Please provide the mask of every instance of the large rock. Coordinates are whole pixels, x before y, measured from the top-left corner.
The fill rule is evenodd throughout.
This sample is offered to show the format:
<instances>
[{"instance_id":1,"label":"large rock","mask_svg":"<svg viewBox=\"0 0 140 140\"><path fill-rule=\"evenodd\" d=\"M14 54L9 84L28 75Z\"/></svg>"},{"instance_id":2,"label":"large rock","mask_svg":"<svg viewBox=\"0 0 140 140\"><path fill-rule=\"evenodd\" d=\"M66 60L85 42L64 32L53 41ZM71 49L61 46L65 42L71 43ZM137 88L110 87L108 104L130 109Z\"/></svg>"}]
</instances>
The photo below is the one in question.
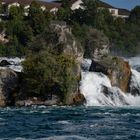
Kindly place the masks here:
<instances>
[{"instance_id":1,"label":"large rock","mask_svg":"<svg viewBox=\"0 0 140 140\"><path fill-rule=\"evenodd\" d=\"M56 34L57 38L57 46L61 46L62 48L63 53L71 57L75 58L76 62L76 64L73 69L74 72L76 76L80 77L81 73L81 64L83 60L83 57L84 53L83 48L79 41L78 42L72 33L71 28L70 28L65 24L60 24L61 22L57 24L57 21L56 24L52 24L50 27L51 30ZM52 44L52 41L50 45L51 46L55 46L55 44L53 44L55 42L54 40Z\"/></svg>"},{"instance_id":2,"label":"large rock","mask_svg":"<svg viewBox=\"0 0 140 140\"><path fill-rule=\"evenodd\" d=\"M98 30L93 28L89 28L86 38L85 43L85 54L84 54L86 58L88 58L96 60L101 60L102 58L103 57L108 55L109 53L109 40L105 35L104 33Z\"/></svg>"},{"instance_id":3,"label":"large rock","mask_svg":"<svg viewBox=\"0 0 140 140\"><path fill-rule=\"evenodd\" d=\"M68 105L83 105L86 101L84 95L79 92L75 92L77 93L72 93L67 96L65 104Z\"/></svg>"},{"instance_id":4,"label":"large rock","mask_svg":"<svg viewBox=\"0 0 140 140\"><path fill-rule=\"evenodd\" d=\"M74 65L72 70L75 76L76 78L77 76L77 83L74 83L73 87L66 97L64 104L69 105L80 105L84 103L85 102L85 98L84 97L79 91L79 83L81 79L81 64L83 60L83 57L84 53L83 48L80 43L76 39L72 33L70 28L68 26L59 24L54 24L49 28L52 28L57 35L58 39L58 44L61 46L63 46L63 53L71 57L75 58L76 63Z\"/></svg>"},{"instance_id":5,"label":"large rock","mask_svg":"<svg viewBox=\"0 0 140 140\"><path fill-rule=\"evenodd\" d=\"M18 76L13 70L6 68L8 69L0 69L0 106L13 105L14 103L14 95L16 92L18 85Z\"/></svg>"},{"instance_id":6,"label":"large rock","mask_svg":"<svg viewBox=\"0 0 140 140\"><path fill-rule=\"evenodd\" d=\"M129 90L129 84L131 77L131 69L128 62L124 61L122 58L114 57L107 57L103 58L103 59L99 61L94 61L93 59L90 69L90 71L99 72L101 72L108 76L111 81L112 86L114 86L118 87L124 92L128 92Z\"/></svg>"},{"instance_id":7,"label":"large rock","mask_svg":"<svg viewBox=\"0 0 140 140\"><path fill-rule=\"evenodd\" d=\"M83 58L83 50L81 44L76 39L73 35L70 28L69 27L65 25L55 24L50 25L49 30L43 31L45 32L38 37L37 37L35 41L34 40L31 46L35 46L33 47L33 51L36 47L38 51L41 47L38 46L46 46L52 50L57 54L54 55L63 55L69 58L73 58L71 60L73 61L67 69L68 72L67 73L69 74L67 78L71 81L69 85L70 88L65 87L68 89L65 94L65 95L61 95L62 93L60 95L59 91L61 87L60 85L62 80L57 80L57 77L56 79L56 83L59 82L58 88L56 87L55 87L57 91L52 91L55 92L51 94L59 94L59 95L61 99L60 104L63 102L62 104L72 104L67 102L69 100L73 101L74 96L76 96L79 92L79 83L81 76L81 65ZM28 96L26 91L24 87L24 90L21 91L21 94L24 95L26 94ZM47 85L43 84L44 88L43 92L46 93L45 90L48 92L45 88ZM80 102L80 97L77 102L76 100L75 103ZM25 98L22 100L26 100L26 96ZM66 94L67 95L67 94L69 95L65 97ZM34 96L35 95L31 95L29 96ZM73 80L73 81L71 80L72 78ZM54 79L53 81L55 81ZM43 94L42 96L44 96ZM81 101L82 103L82 100Z\"/></svg>"},{"instance_id":8,"label":"large rock","mask_svg":"<svg viewBox=\"0 0 140 140\"><path fill-rule=\"evenodd\" d=\"M2 67L7 66L12 64L10 63L6 60L2 60L0 63L1 68Z\"/></svg>"}]
</instances>

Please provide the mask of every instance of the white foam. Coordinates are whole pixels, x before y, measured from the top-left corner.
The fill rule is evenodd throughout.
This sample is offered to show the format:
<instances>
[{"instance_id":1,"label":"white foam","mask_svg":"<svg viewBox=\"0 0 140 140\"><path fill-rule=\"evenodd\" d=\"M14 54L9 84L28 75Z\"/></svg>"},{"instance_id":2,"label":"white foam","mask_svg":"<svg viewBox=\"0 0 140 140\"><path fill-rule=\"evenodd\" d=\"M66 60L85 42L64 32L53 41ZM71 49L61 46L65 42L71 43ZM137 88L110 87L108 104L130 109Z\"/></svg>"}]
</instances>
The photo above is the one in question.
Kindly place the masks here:
<instances>
[{"instance_id":1,"label":"white foam","mask_svg":"<svg viewBox=\"0 0 140 140\"><path fill-rule=\"evenodd\" d=\"M112 87L109 78L105 75L101 73L91 72L82 72L82 79L80 85L81 85L80 87L81 93L85 96L87 104L86 102L87 107L88 106L99 106L103 105L108 106L108 105L117 106L130 105L135 106L139 106L140 104L140 96L134 96L129 93L123 93L120 89L116 87ZM133 84L134 84L139 87L140 87L140 73L134 70L132 70ZM103 89L103 87L106 87L108 93L105 93Z\"/></svg>"}]
</instances>

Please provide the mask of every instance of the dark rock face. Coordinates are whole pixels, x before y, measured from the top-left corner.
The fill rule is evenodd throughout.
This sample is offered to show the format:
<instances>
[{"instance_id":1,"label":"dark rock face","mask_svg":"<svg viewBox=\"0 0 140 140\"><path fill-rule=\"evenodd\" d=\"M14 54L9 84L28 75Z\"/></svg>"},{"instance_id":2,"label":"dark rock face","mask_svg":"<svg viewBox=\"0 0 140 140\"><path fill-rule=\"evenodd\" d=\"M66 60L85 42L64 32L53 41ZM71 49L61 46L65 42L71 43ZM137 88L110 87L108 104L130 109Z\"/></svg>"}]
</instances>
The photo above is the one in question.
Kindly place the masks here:
<instances>
[{"instance_id":1,"label":"dark rock face","mask_svg":"<svg viewBox=\"0 0 140 140\"><path fill-rule=\"evenodd\" d=\"M15 95L17 90L18 84L18 76L13 70L9 69L1 69L0 72L0 106L13 105L14 105L14 93Z\"/></svg>"},{"instance_id":2,"label":"dark rock face","mask_svg":"<svg viewBox=\"0 0 140 140\"><path fill-rule=\"evenodd\" d=\"M1 68L2 67L6 66L11 65L7 60L2 60L0 63Z\"/></svg>"},{"instance_id":3,"label":"dark rock face","mask_svg":"<svg viewBox=\"0 0 140 140\"><path fill-rule=\"evenodd\" d=\"M140 96L140 86L139 73L137 70L132 69L132 74L130 82L130 93L135 96Z\"/></svg>"},{"instance_id":4,"label":"dark rock face","mask_svg":"<svg viewBox=\"0 0 140 140\"><path fill-rule=\"evenodd\" d=\"M89 71L97 72L101 72L105 74L105 75L109 74L107 73L108 69L108 68L100 64L98 64L100 63L93 60L90 68Z\"/></svg>"},{"instance_id":5,"label":"dark rock face","mask_svg":"<svg viewBox=\"0 0 140 140\"><path fill-rule=\"evenodd\" d=\"M68 97L67 95L66 102L65 104L68 105L83 105L86 101L84 95L79 92L75 92L77 93L70 94Z\"/></svg>"},{"instance_id":6,"label":"dark rock face","mask_svg":"<svg viewBox=\"0 0 140 140\"><path fill-rule=\"evenodd\" d=\"M113 92L110 88L103 86L102 89L104 95L108 98L110 98L114 103L116 98L119 99L120 102L124 105L129 105L129 104L125 99L123 95L124 94L119 93L122 92L118 89L114 91L116 92ZM112 103L112 105L113 105L113 104Z\"/></svg>"},{"instance_id":7,"label":"dark rock face","mask_svg":"<svg viewBox=\"0 0 140 140\"><path fill-rule=\"evenodd\" d=\"M116 57L107 57L99 61L94 61L93 59L90 69L90 71L98 72L102 72L104 74L108 76L111 81L112 86L114 86L118 87L124 92L128 92L129 90L129 84L131 77L131 69L128 62L127 62L120 58Z\"/></svg>"}]
</instances>

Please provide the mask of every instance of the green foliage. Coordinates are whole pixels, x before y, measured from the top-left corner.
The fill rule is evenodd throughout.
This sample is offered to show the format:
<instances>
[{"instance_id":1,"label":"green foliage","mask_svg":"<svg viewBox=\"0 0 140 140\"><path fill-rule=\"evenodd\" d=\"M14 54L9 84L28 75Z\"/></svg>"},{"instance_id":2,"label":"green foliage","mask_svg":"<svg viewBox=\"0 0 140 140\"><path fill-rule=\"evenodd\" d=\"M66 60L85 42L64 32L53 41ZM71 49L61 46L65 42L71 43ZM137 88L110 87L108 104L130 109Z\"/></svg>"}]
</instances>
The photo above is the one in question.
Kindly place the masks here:
<instances>
[{"instance_id":1,"label":"green foliage","mask_svg":"<svg viewBox=\"0 0 140 140\"><path fill-rule=\"evenodd\" d=\"M9 17L10 19L21 20L23 19L24 11L23 7L11 6L9 10Z\"/></svg>"},{"instance_id":2,"label":"green foliage","mask_svg":"<svg viewBox=\"0 0 140 140\"><path fill-rule=\"evenodd\" d=\"M41 8L40 9L40 5L35 1L33 1L30 6L28 18L29 20L29 24L32 28L34 32L34 34L38 34L42 32L42 30L43 32L46 24L46 21L45 16Z\"/></svg>"},{"instance_id":3,"label":"green foliage","mask_svg":"<svg viewBox=\"0 0 140 140\"><path fill-rule=\"evenodd\" d=\"M55 55L53 54L46 49L47 50L40 51L38 55L33 54L29 54L25 62L24 63L24 74L25 72L24 80L26 88L26 92L28 95L29 96L39 96L46 97L53 94L60 96L61 100L63 101L65 100L65 96L71 91L71 89L75 83L74 83L76 80L75 76L72 70L74 63L75 65L74 59L69 56L63 55L65 54Z\"/></svg>"},{"instance_id":4,"label":"green foliage","mask_svg":"<svg viewBox=\"0 0 140 140\"><path fill-rule=\"evenodd\" d=\"M72 13L70 6L70 1L68 0L62 0L62 4L61 8L58 9L57 16L57 20L66 21L68 24L70 21L71 11Z\"/></svg>"},{"instance_id":5,"label":"green foliage","mask_svg":"<svg viewBox=\"0 0 140 140\"><path fill-rule=\"evenodd\" d=\"M96 0L91 0L93 1L89 0L83 0L83 6L85 10L84 11L85 22L87 25L96 26L96 20L98 9L98 1Z\"/></svg>"},{"instance_id":6,"label":"green foliage","mask_svg":"<svg viewBox=\"0 0 140 140\"><path fill-rule=\"evenodd\" d=\"M83 45L83 48L88 48L84 46L88 36L90 38L89 41L93 39L89 35L90 31L88 35L89 28L95 28L99 30L105 34L109 39L112 46L112 50L117 51L121 53L132 54L139 53L140 39L140 6L137 6L131 11L129 19L115 18L112 16L108 9L103 8L99 8L101 3L97 0L83 0L82 8L77 9L72 11L70 7L70 0L62 0L62 6L56 14L52 13L47 8L44 12L37 1L33 1L30 6L28 16L25 16L25 11L23 7L11 6L9 12L9 16L0 22L0 32L6 33L6 36L10 43L4 44L1 43L3 47L1 48L5 48L5 52L4 49L2 54L10 55L12 54L17 55L21 54L21 55L25 54L25 50L28 50L28 46L34 37L40 34L49 27L50 22L53 20L65 21L71 28L72 26L72 31L75 36ZM52 41L52 36L57 38L55 33L48 32L47 37L43 36L48 40ZM5 14L6 10L6 6L2 5L0 0L0 12ZM60 45L58 47L52 47L61 52L60 48L64 48ZM33 49L38 50L40 47L34 47ZM10 50L12 50L14 53L10 53ZM54 38L53 41L56 42ZM40 44L42 44L41 42L40 40ZM15 46L16 43L16 48ZM38 45L33 45L36 46Z\"/></svg>"},{"instance_id":7,"label":"green foliage","mask_svg":"<svg viewBox=\"0 0 140 140\"><path fill-rule=\"evenodd\" d=\"M4 30L5 28L5 24L2 20L0 23L0 32L1 34Z\"/></svg>"},{"instance_id":8,"label":"green foliage","mask_svg":"<svg viewBox=\"0 0 140 140\"><path fill-rule=\"evenodd\" d=\"M129 19L129 21L133 23L138 24L140 25L140 6L136 6L131 12Z\"/></svg>"},{"instance_id":9,"label":"green foliage","mask_svg":"<svg viewBox=\"0 0 140 140\"><path fill-rule=\"evenodd\" d=\"M96 48L100 49L103 45L108 45L109 43L108 39L104 34L104 33L92 28L89 28L86 35L85 42L85 46L84 44L85 48L85 53L84 57L89 58L93 58L93 55Z\"/></svg>"}]
</instances>

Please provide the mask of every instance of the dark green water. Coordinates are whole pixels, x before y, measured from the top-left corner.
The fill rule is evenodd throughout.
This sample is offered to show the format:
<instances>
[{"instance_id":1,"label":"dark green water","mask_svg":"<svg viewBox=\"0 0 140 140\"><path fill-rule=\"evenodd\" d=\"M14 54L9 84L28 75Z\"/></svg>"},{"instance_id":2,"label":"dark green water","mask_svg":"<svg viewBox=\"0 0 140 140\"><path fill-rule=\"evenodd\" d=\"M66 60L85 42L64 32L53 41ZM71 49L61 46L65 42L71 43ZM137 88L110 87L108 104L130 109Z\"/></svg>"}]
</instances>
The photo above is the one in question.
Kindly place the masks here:
<instances>
[{"instance_id":1,"label":"dark green water","mask_svg":"<svg viewBox=\"0 0 140 140\"><path fill-rule=\"evenodd\" d=\"M122 108L112 107L114 108L108 107L43 107L18 108L0 108L0 139L11 140L37 139L50 140L140 140L140 107L126 107Z\"/></svg>"}]
</instances>

